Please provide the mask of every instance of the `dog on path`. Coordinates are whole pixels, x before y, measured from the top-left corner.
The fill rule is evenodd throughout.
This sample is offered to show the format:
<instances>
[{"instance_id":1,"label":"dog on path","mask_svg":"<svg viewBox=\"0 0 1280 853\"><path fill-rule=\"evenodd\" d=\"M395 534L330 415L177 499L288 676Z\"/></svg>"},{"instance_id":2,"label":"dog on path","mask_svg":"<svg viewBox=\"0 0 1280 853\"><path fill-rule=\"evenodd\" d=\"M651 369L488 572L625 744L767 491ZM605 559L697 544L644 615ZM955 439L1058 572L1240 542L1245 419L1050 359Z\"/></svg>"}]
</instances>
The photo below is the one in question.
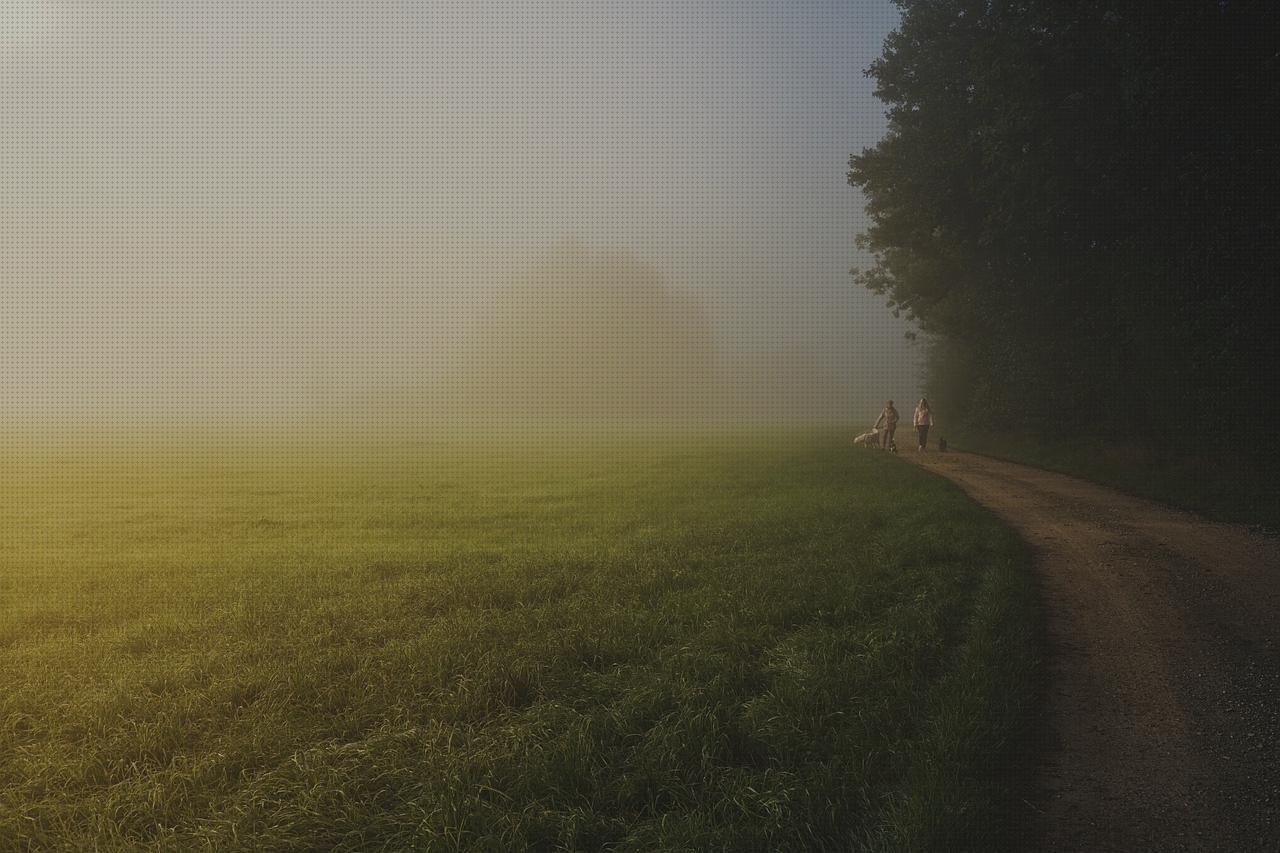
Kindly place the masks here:
<instances>
[{"instance_id":1,"label":"dog on path","mask_svg":"<svg viewBox=\"0 0 1280 853\"><path fill-rule=\"evenodd\" d=\"M881 442L879 430L875 429L858 435L853 442L855 446L874 447L879 447Z\"/></svg>"}]
</instances>

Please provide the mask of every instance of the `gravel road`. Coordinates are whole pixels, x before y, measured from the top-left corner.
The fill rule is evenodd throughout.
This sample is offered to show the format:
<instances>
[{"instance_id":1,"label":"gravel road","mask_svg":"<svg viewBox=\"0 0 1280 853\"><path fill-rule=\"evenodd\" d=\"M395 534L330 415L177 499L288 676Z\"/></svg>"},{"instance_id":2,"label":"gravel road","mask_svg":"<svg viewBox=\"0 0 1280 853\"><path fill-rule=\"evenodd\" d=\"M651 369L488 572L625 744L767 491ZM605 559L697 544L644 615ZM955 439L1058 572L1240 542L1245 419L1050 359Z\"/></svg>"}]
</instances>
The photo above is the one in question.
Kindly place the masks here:
<instances>
[{"instance_id":1,"label":"gravel road","mask_svg":"<svg viewBox=\"0 0 1280 853\"><path fill-rule=\"evenodd\" d=\"M1046 619L1048 683L1041 720L1045 747L1037 758L1037 790L1029 793L1026 849L1056 851L1280 851L1280 540L1237 526L1220 524L1062 475L970 454L905 451L901 455L950 479L1021 532L1033 548Z\"/></svg>"}]
</instances>

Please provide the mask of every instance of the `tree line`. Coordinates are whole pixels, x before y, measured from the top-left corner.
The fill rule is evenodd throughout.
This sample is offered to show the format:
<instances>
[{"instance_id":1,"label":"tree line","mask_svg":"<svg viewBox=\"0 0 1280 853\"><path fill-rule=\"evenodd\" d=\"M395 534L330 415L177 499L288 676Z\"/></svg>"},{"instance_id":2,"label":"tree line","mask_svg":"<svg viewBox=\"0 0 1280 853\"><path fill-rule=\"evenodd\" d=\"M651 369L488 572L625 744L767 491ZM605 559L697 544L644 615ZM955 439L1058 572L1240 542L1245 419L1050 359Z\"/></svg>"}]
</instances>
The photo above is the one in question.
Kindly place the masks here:
<instances>
[{"instance_id":1,"label":"tree line","mask_svg":"<svg viewBox=\"0 0 1280 853\"><path fill-rule=\"evenodd\" d=\"M874 260L855 277L915 321L930 342L928 388L954 422L1047 435L1123 429L1129 438L1164 446L1203 441L1206 428L1262 427L1271 410L1280 328L1271 316L1280 257L1279 148L1273 124L1280 113L1280 66L1276 7L1271 2L1176 2L1158 5L1097 0L897 0L902 20L868 71L887 110L889 131L877 145L851 157L849 179L867 198L869 228L858 239Z\"/></svg>"}]
</instances>

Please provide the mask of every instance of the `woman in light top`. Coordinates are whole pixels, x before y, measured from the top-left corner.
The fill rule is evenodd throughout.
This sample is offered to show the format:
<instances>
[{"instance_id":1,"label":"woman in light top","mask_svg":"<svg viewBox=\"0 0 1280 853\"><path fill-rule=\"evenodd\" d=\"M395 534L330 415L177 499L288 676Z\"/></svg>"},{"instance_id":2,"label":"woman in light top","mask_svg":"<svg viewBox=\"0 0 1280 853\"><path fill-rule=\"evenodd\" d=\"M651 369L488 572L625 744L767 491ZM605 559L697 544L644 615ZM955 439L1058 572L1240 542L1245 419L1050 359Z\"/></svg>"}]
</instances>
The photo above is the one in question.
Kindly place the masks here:
<instances>
[{"instance_id":1,"label":"woman in light top","mask_svg":"<svg viewBox=\"0 0 1280 853\"><path fill-rule=\"evenodd\" d=\"M913 421L918 433L918 452L925 452L927 445L927 438L930 427L933 423L933 416L927 399L922 398L915 409Z\"/></svg>"},{"instance_id":2,"label":"woman in light top","mask_svg":"<svg viewBox=\"0 0 1280 853\"><path fill-rule=\"evenodd\" d=\"M872 429L881 430L882 449L897 451L894 442L894 435L899 418L899 415L892 400L889 399Z\"/></svg>"}]
</instances>

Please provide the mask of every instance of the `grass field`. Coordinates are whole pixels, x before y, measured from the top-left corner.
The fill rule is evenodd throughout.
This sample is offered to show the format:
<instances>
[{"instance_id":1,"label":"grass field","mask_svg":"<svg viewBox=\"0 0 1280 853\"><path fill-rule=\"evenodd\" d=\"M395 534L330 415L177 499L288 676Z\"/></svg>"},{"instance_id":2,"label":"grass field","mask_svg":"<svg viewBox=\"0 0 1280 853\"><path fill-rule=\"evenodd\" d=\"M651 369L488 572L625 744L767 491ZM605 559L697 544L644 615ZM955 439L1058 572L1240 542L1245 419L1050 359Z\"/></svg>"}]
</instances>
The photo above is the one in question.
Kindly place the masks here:
<instances>
[{"instance_id":1,"label":"grass field","mask_svg":"<svg viewBox=\"0 0 1280 853\"><path fill-rule=\"evenodd\" d=\"M1019 541L947 483L878 452L853 449L832 434L773 432L715 438L563 443L266 447L250 443L195 449L183 443L7 449L0 502L0 849L859 850L983 849L1007 840L1006 805L1020 781L1014 753L1036 686L1034 594Z\"/></svg>"}]
</instances>

